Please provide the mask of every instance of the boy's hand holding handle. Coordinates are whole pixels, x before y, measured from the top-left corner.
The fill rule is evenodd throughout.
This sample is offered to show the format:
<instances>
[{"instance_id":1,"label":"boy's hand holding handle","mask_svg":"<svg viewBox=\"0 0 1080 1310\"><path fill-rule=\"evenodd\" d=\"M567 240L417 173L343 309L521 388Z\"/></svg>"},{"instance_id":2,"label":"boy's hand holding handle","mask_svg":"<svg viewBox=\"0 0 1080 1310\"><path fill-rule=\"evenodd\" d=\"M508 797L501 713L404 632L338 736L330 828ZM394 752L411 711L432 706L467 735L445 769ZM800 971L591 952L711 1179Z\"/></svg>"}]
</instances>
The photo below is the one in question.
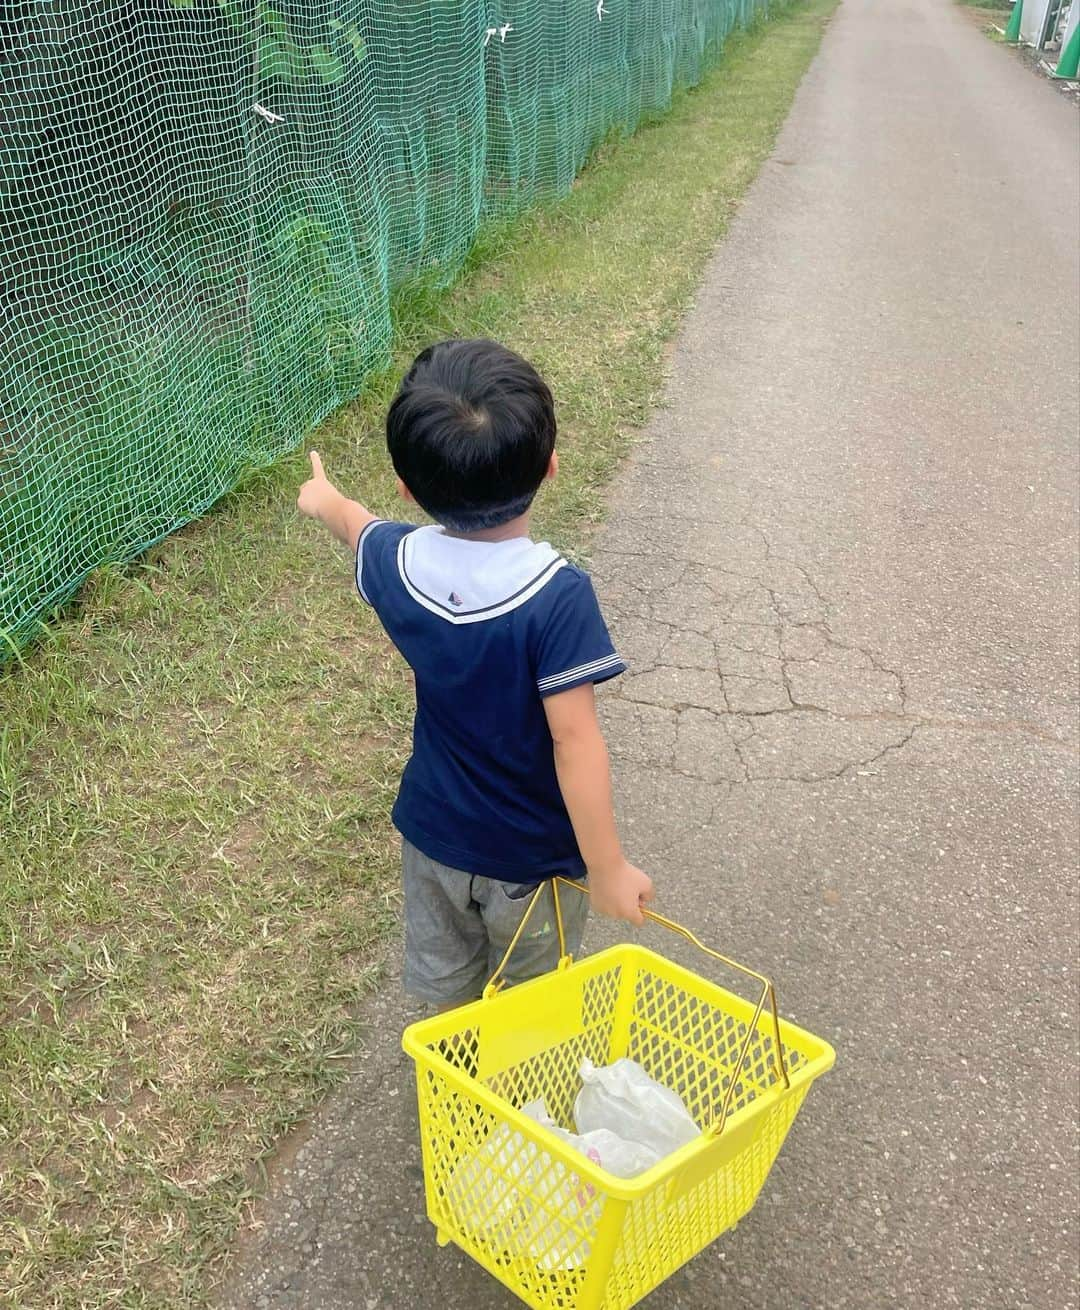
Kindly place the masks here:
<instances>
[{"instance_id":1,"label":"boy's hand holding handle","mask_svg":"<svg viewBox=\"0 0 1080 1310\"><path fill-rule=\"evenodd\" d=\"M589 887L591 904L597 912L611 918L626 921L636 926L644 924L643 908L654 900L655 894L652 881L647 874L623 858L609 869L589 869Z\"/></svg>"}]
</instances>

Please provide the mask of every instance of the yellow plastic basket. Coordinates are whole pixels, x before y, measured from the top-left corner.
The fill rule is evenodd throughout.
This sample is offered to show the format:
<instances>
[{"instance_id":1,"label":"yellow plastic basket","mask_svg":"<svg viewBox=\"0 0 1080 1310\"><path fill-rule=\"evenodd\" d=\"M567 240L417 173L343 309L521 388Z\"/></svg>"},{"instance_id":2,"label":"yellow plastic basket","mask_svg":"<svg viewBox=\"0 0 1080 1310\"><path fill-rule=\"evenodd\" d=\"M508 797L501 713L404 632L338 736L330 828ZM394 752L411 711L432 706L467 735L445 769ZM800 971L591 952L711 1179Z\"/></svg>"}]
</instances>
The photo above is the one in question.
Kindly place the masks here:
<instances>
[{"instance_id":1,"label":"yellow plastic basket","mask_svg":"<svg viewBox=\"0 0 1080 1310\"><path fill-rule=\"evenodd\" d=\"M404 1033L403 1046L416 1063L427 1210L441 1243L454 1242L535 1310L627 1310L750 1210L812 1081L833 1064L834 1052L826 1042L779 1018L769 980L705 947L686 929L650 911L648 917L681 934L712 957L758 980L762 991L756 1005L638 945L621 945L574 963L564 954L558 970L501 993L503 961L480 1001L415 1024ZM554 1120L569 1128L583 1059L604 1065L626 1055L637 1061L656 1079L679 1093L704 1134L631 1181L614 1177L521 1112L521 1107L542 1096ZM557 923L562 933L559 895L551 884Z\"/></svg>"}]
</instances>

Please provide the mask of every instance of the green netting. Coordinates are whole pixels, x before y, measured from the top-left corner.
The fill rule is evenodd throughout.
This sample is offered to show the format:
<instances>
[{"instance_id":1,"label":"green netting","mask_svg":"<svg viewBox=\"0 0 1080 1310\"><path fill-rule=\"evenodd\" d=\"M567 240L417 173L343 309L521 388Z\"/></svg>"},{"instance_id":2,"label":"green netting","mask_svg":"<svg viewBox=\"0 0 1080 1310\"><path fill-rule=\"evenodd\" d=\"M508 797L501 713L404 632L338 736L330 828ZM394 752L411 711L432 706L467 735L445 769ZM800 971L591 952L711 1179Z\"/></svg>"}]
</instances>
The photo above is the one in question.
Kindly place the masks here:
<instances>
[{"instance_id":1,"label":"green netting","mask_svg":"<svg viewBox=\"0 0 1080 1310\"><path fill-rule=\"evenodd\" d=\"M249 468L273 461L359 388L366 374L387 358L390 292L413 277L450 279L483 222L566 191L599 139L665 109L676 86L695 83L733 25L746 22L759 0L275 0L0 0L0 644L22 645L48 611L100 563L125 559L203 511Z\"/></svg>"}]
</instances>

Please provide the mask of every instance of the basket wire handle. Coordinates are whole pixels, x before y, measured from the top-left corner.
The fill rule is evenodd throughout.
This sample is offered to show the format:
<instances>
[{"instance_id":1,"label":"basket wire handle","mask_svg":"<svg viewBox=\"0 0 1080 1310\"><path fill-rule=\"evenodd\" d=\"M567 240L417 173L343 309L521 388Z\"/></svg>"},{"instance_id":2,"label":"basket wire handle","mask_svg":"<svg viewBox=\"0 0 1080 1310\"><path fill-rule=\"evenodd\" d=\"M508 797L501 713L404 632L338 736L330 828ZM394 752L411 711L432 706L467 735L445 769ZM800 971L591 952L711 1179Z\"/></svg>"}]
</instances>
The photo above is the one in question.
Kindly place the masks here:
<instances>
[{"instance_id":1,"label":"basket wire handle","mask_svg":"<svg viewBox=\"0 0 1080 1310\"><path fill-rule=\"evenodd\" d=\"M510 957L521 939L546 886L550 885L554 907L556 925L560 951L559 968L563 969L572 962L572 957L567 953L564 922L556 882L564 882L571 887L577 885L568 879L557 878L541 883L531 897L530 902L503 956L484 989L482 994L484 999L488 999L499 991L506 983L505 969Z\"/></svg>"},{"instance_id":2,"label":"basket wire handle","mask_svg":"<svg viewBox=\"0 0 1080 1310\"><path fill-rule=\"evenodd\" d=\"M771 1011L774 1042L771 1058L774 1070L787 1089L791 1086L781 1040L778 1010L774 985L766 976L706 946L693 932L669 918L651 910L643 909L644 917L681 936L705 954L731 969L750 977L762 986L751 1021L747 1026L735 1065L730 1075L719 1115L705 1132L718 1137L725 1124L739 1079L747 1060L751 1043L766 1005ZM521 938L546 885L542 883L537 889L504 955L483 993L485 1000L495 994L505 983L505 966ZM572 962L566 950L565 932L557 884L561 883L584 895L589 896L589 890L580 883L560 876L550 880L560 949L559 969L563 969Z\"/></svg>"},{"instance_id":3,"label":"basket wire handle","mask_svg":"<svg viewBox=\"0 0 1080 1310\"><path fill-rule=\"evenodd\" d=\"M744 974L761 984L761 991L751 1020L747 1027L735 1066L730 1076L719 1115L706 1131L717 1137L722 1132L739 1079L747 1060L752 1039L758 1030L758 1024L767 1003L771 1011L774 1041L771 1059L774 1070L787 1089L791 1086L781 1040L778 1010L774 985L767 977L725 956L702 943L693 932L672 920L653 911L643 910L644 916L683 937L704 953L728 967Z\"/></svg>"}]
</instances>

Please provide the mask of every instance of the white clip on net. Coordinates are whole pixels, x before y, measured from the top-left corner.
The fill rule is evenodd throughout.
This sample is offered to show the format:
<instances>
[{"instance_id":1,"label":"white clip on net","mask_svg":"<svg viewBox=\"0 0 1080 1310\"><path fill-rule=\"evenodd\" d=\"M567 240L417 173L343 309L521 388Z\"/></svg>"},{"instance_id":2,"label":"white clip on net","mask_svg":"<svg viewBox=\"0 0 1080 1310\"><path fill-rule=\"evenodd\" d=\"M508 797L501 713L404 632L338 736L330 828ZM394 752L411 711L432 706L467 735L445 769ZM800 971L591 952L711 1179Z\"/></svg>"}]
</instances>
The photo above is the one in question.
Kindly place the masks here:
<instances>
[{"instance_id":1,"label":"white clip on net","mask_svg":"<svg viewBox=\"0 0 1080 1310\"><path fill-rule=\"evenodd\" d=\"M494 36L498 35L502 43L505 43L507 34L513 30L512 25L508 22L501 25L488 28L485 32L484 46L487 47Z\"/></svg>"}]
</instances>

